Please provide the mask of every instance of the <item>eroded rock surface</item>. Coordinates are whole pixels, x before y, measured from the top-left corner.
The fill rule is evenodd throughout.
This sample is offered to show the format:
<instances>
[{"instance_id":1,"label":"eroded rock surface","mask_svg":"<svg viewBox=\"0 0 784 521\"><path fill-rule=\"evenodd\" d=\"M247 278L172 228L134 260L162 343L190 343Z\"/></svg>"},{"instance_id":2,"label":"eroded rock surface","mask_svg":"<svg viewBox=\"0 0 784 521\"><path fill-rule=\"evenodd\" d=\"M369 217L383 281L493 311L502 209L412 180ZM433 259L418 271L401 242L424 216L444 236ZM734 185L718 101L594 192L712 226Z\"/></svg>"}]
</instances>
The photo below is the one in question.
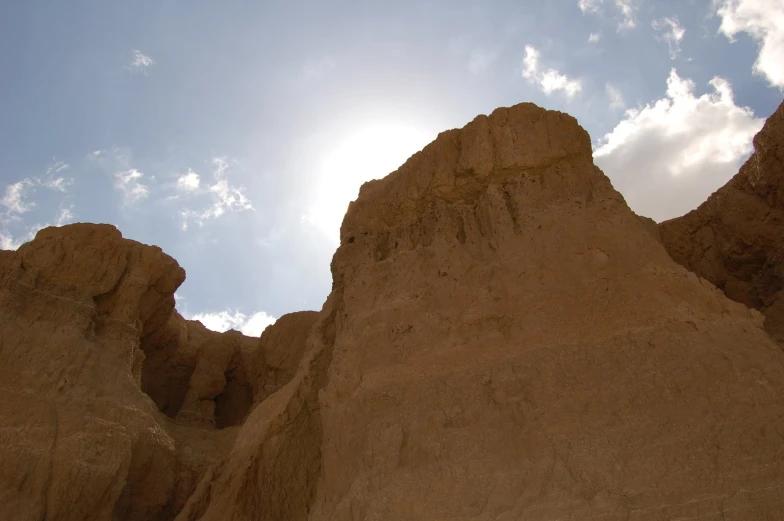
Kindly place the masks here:
<instances>
[{"instance_id":1,"label":"eroded rock surface","mask_svg":"<svg viewBox=\"0 0 784 521\"><path fill-rule=\"evenodd\" d=\"M636 216L592 161L590 138L571 116L523 103L479 117L461 129L449 130L386 178L365 184L343 220L340 246L332 260L333 290L320 312L286 315L252 342L232 332L218 337L172 312L171 294L181 278L178 266L157 250L122 242L126 258L148 259L142 271L112 255L99 254L88 278L73 284L48 272L50 263L24 260L35 251L60 251L43 240L62 232L44 232L38 245L0 254L0 310L14 325L0 327L2 392L24 397L18 403L0 403L0 451L9 464L0 470L0 513L14 519L80 519L162 519L176 515L176 521L292 521L636 519L781 520L784 498L784 355L763 328L763 315L735 301L670 258L650 220ZM123 270L137 275L124 279L108 274ZM72 372L60 391L62 367Z\"/></svg>"},{"instance_id":2,"label":"eroded rock surface","mask_svg":"<svg viewBox=\"0 0 784 521\"><path fill-rule=\"evenodd\" d=\"M762 311L766 317L766 329L784 348L784 228L784 102L754 138L754 153L733 178L696 209L681 217L664 222L659 225L664 244L674 260L721 288L728 297Z\"/></svg>"},{"instance_id":3,"label":"eroded rock surface","mask_svg":"<svg viewBox=\"0 0 784 521\"><path fill-rule=\"evenodd\" d=\"M784 507L784 357L763 329L763 315L725 297L718 289L671 260L649 222L634 215L592 160L589 136L570 116L524 104L479 117L462 129L448 131L388 177L365 184L342 224L341 244L332 261L333 290L311 332L302 363L290 383L253 410L230 454L204 479L178 520L345 520L688 519L724 520L779 519Z\"/></svg>"},{"instance_id":4,"label":"eroded rock surface","mask_svg":"<svg viewBox=\"0 0 784 521\"><path fill-rule=\"evenodd\" d=\"M0 520L170 520L180 511L211 464L230 451L239 426L250 411L258 388L269 394L287 382L282 374L273 382L267 382L267 374L279 368L266 366L259 340L246 337L237 332L217 333L208 330L199 322L185 321L174 309L174 292L186 275L175 260L155 248L125 239L109 225L76 224L60 228L47 228L16 252L0 251L0 391L5 396L0 408ZM278 351L284 350L285 336L278 335ZM300 360L291 357L286 368Z\"/></svg>"},{"instance_id":5,"label":"eroded rock surface","mask_svg":"<svg viewBox=\"0 0 784 521\"><path fill-rule=\"evenodd\" d=\"M108 226L74 225L64 229L47 228L16 252L0 251L0 387L5 398L0 404L0 444L3 464L0 468L0 519L154 519L166 510L174 489L177 472L176 442L159 421L153 404L139 390L143 357L138 338L159 328L174 308L173 292L184 278L184 270L158 249L123 239L118 231Z\"/></svg>"}]
</instances>

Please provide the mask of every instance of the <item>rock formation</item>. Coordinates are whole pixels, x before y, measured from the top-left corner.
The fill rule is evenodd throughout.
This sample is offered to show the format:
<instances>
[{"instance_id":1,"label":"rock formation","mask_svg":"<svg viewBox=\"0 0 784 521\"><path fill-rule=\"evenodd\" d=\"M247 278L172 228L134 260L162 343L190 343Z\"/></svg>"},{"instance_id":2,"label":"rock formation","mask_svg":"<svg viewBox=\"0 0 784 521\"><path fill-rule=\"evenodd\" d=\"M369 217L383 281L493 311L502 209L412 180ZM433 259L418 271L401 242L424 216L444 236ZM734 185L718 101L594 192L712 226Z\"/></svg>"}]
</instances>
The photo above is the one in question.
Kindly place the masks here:
<instances>
[{"instance_id":1,"label":"rock formation","mask_svg":"<svg viewBox=\"0 0 784 521\"><path fill-rule=\"evenodd\" d=\"M659 241L652 223L635 215L592 161L589 135L570 116L523 103L479 117L461 129L447 131L388 177L365 184L347 212L332 265L333 289L321 311L284 316L255 342L232 332L219 337L173 313L171 295L183 276L178 265L159 251L123 239L114 230L89 226L46 230L18 252L0 252L0 335L0 361L5 395L21 396L18 403L0 405L0 453L9 463L0 473L1 519L172 519L179 521L308 520L312 521L636 519L779 520L784 504L784 355L763 328L763 317L673 261Z\"/></svg>"},{"instance_id":2,"label":"rock formation","mask_svg":"<svg viewBox=\"0 0 784 521\"><path fill-rule=\"evenodd\" d=\"M635 216L592 161L589 137L571 117L525 104L480 117L462 129L447 132L388 177L365 184L344 219L340 246L333 260L333 290L313 328L303 365L290 383L251 413L231 454L207 476L177 520L260 519L361 520L455 519L478 520L594 518L599 519L777 519L782 509L784 358L762 329L762 315L726 298L719 290L671 261L648 222Z\"/></svg>"},{"instance_id":3,"label":"rock formation","mask_svg":"<svg viewBox=\"0 0 784 521\"><path fill-rule=\"evenodd\" d=\"M171 519L182 508L206 470L232 447L237 427L251 407L258 390L259 400L282 386L295 360L281 358L278 346L267 347L237 332L214 333L198 322L186 321L174 310L174 290L184 281L185 271L159 249L127 240L112 226L79 224L45 229L16 252L0 251L0 389L5 398L0 404L0 520ZM266 363L265 351L274 364Z\"/></svg>"},{"instance_id":4,"label":"rock formation","mask_svg":"<svg viewBox=\"0 0 784 521\"><path fill-rule=\"evenodd\" d=\"M753 140L755 151L736 176L716 192L704 203L684 216L664 222L659 225L665 246L674 260L722 289L728 297L762 311L766 317L766 329L784 348L784 216L784 103L782 103Z\"/></svg>"}]
</instances>

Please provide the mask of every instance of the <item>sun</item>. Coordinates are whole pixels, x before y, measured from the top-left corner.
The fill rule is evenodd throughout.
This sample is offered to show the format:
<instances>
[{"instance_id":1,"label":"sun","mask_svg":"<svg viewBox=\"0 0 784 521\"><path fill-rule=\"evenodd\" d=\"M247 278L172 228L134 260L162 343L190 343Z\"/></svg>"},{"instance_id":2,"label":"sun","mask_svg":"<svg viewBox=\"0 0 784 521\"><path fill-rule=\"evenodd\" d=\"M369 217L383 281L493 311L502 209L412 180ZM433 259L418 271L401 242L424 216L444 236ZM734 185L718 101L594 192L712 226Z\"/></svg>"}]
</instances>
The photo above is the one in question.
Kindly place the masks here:
<instances>
[{"instance_id":1,"label":"sun","mask_svg":"<svg viewBox=\"0 0 784 521\"><path fill-rule=\"evenodd\" d=\"M374 179L382 178L402 165L407 159L434 139L435 135L418 127L401 124L384 124L365 127L341 141L325 155L320 165L318 176L316 201L306 218L322 230L335 242L339 242L340 227L349 203L357 197L360 186L365 182Z\"/></svg>"}]
</instances>

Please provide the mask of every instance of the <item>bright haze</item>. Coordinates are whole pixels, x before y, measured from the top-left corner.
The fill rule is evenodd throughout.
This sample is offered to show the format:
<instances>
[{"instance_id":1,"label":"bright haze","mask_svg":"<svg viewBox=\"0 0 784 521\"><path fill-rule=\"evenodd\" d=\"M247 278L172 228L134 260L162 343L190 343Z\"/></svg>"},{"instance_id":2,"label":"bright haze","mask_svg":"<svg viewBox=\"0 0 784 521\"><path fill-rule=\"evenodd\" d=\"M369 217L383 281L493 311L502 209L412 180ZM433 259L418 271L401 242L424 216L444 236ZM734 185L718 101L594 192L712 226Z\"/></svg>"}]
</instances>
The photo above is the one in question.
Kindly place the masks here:
<instances>
[{"instance_id":1,"label":"bright haze","mask_svg":"<svg viewBox=\"0 0 784 521\"><path fill-rule=\"evenodd\" d=\"M42 227L82 221L114 224L129 238L159 246L186 268L188 278L176 294L179 312L217 330L233 328L255 336L278 316L291 311L320 308L331 287L330 259L337 246L342 215L364 181L387 175L444 130L464 125L478 114L525 101L574 115L593 137L596 161L635 211L660 221L688 212L729 179L751 152L751 139L780 102L784 85L784 2L780 0L717 0L357 1L282 1L146 0L115 2L38 0L1 3L0 20L0 249L15 249Z\"/></svg>"}]
</instances>

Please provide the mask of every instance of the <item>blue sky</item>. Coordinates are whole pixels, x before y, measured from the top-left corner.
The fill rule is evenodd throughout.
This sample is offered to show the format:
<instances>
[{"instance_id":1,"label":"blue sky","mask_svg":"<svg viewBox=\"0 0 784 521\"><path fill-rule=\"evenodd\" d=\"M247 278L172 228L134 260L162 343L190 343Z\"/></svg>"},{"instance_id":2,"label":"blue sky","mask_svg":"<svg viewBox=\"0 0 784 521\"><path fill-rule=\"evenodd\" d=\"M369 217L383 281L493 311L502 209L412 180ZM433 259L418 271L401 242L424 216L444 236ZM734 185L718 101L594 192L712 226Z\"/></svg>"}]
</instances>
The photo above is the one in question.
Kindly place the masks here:
<instances>
[{"instance_id":1,"label":"blue sky","mask_svg":"<svg viewBox=\"0 0 784 521\"><path fill-rule=\"evenodd\" d=\"M121 2L4 1L0 10L0 248L15 249L44 225L102 221L116 225L129 238L160 246L187 270L187 280L177 293L179 311L216 329L233 327L254 335L281 313L320 308L331 287L330 265L343 212L363 181L385 175L445 129L462 126L478 114L524 101L573 114L594 138L596 161L636 212L661 220L686 213L729 179L751 152L751 138L781 101L784 84L784 0L711 0L363 1L247 1L165 0Z\"/></svg>"}]
</instances>

